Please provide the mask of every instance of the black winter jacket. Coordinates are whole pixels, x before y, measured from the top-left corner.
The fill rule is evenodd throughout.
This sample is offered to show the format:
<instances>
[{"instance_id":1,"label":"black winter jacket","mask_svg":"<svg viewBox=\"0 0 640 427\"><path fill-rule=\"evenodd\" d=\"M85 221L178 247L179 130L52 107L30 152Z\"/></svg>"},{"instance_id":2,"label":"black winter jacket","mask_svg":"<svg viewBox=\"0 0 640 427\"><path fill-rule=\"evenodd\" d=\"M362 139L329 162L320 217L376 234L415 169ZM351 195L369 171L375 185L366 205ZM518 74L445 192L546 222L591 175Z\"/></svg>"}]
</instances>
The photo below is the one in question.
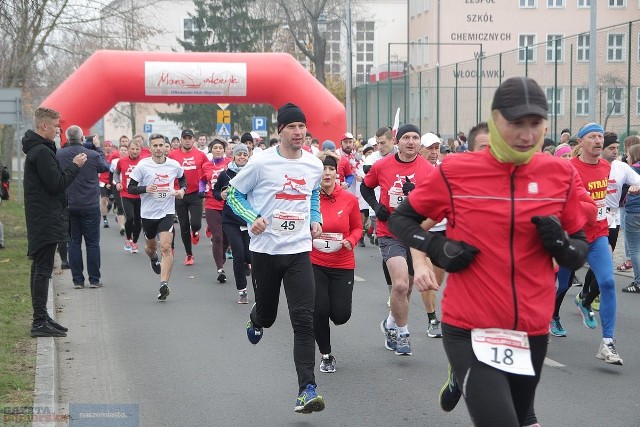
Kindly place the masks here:
<instances>
[{"instance_id":1,"label":"black winter jacket","mask_svg":"<svg viewBox=\"0 0 640 427\"><path fill-rule=\"evenodd\" d=\"M23 151L26 155L24 171L24 191L25 209L28 243L28 255L32 255L41 249L49 245L68 241L69 235L69 222L65 190L72 182L80 171L80 167L72 162L63 172L56 157L56 148L54 142L48 140L29 129L22 139Z\"/></svg>"},{"instance_id":2,"label":"black winter jacket","mask_svg":"<svg viewBox=\"0 0 640 427\"><path fill-rule=\"evenodd\" d=\"M220 174L212 190L213 195L216 200L223 200L221 194L228 186L230 180L236 176L237 172L227 169ZM239 226L247 226L247 222L235 214L229 205L225 202L222 213L221 222L223 224Z\"/></svg>"}]
</instances>

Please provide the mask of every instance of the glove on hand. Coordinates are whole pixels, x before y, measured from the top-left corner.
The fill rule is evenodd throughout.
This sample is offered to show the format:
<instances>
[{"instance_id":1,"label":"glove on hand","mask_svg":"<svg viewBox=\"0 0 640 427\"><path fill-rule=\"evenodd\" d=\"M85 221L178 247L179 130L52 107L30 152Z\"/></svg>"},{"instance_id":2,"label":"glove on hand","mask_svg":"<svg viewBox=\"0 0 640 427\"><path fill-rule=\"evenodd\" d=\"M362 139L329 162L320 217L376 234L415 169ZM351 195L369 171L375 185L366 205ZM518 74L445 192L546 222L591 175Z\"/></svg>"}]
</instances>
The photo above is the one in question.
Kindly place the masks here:
<instances>
[{"instance_id":1,"label":"glove on hand","mask_svg":"<svg viewBox=\"0 0 640 427\"><path fill-rule=\"evenodd\" d=\"M415 189L415 184L414 184L410 181L409 177L406 177L405 176L406 180L402 187L403 194L406 196L410 193L409 192Z\"/></svg>"},{"instance_id":2,"label":"glove on hand","mask_svg":"<svg viewBox=\"0 0 640 427\"><path fill-rule=\"evenodd\" d=\"M202 199L204 199L206 196L206 194L203 190L202 192L198 192L198 197Z\"/></svg>"},{"instance_id":3,"label":"glove on hand","mask_svg":"<svg viewBox=\"0 0 640 427\"><path fill-rule=\"evenodd\" d=\"M473 261L475 254L479 252L478 249L462 241L451 240L441 235L435 234L427 244L427 253L432 263L448 272L456 272L464 269Z\"/></svg>"},{"instance_id":4,"label":"glove on hand","mask_svg":"<svg viewBox=\"0 0 640 427\"><path fill-rule=\"evenodd\" d=\"M385 222L389 219L390 215L390 213L386 207L385 205L379 204L377 208L375 209L376 217L378 220L385 221Z\"/></svg>"},{"instance_id":5,"label":"glove on hand","mask_svg":"<svg viewBox=\"0 0 640 427\"><path fill-rule=\"evenodd\" d=\"M556 216L535 216L531 218L531 222L536 225L536 227L542 241L543 247L552 255L556 254L570 245L567 233L562 227L559 220Z\"/></svg>"}]
</instances>

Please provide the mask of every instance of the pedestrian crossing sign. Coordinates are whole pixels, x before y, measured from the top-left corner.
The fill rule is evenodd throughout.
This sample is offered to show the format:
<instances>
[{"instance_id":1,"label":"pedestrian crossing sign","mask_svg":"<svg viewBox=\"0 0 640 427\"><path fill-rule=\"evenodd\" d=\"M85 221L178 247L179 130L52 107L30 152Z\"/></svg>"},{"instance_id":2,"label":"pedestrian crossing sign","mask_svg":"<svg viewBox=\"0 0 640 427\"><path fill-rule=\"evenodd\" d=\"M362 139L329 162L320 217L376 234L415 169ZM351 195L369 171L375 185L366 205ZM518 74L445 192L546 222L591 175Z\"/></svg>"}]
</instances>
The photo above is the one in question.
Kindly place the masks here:
<instances>
[{"instance_id":1,"label":"pedestrian crossing sign","mask_svg":"<svg viewBox=\"0 0 640 427\"><path fill-rule=\"evenodd\" d=\"M216 129L216 134L220 136L229 137L230 135L231 128L231 124L229 123L218 123Z\"/></svg>"}]
</instances>

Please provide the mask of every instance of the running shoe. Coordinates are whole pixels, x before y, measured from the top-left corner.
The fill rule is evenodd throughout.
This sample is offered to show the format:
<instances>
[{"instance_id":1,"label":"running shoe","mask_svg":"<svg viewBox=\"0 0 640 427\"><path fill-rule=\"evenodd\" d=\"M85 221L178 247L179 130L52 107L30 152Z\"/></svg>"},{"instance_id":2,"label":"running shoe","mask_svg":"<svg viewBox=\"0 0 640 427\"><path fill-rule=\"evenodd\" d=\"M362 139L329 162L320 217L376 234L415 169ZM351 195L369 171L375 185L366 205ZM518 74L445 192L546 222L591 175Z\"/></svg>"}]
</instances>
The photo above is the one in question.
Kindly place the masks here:
<instances>
[{"instance_id":1,"label":"running shoe","mask_svg":"<svg viewBox=\"0 0 640 427\"><path fill-rule=\"evenodd\" d=\"M579 293L575 299L575 303L579 311L583 318L583 322L585 326L591 329L597 328L598 324L597 320L596 320L594 312L592 311L590 307L583 307L582 300Z\"/></svg>"},{"instance_id":2,"label":"running shoe","mask_svg":"<svg viewBox=\"0 0 640 427\"><path fill-rule=\"evenodd\" d=\"M460 389L454 376L450 365L448 365L447 381L445 383L442 387L439 394L439 400L441 408L446 412L452 411L457 405L460 399L462 394Z\"/></svg>"},{"instance_id":3,"label":"running shoe","mask_svg":"<svg viewBox=\"0 0 640 427\"><path fill-rule=\"evenodd\" d=\"M615 345L615 341L608 344L607 345L603 340L596 355L597 359L605 361L606 363L618 365L623 365L623 361L617 352Z\"/></svg>"},{"instance_id":4,"label":"running shoe","mask_svg":"<svg viewBox=\"0 0 640 427\"><path fill-rule=\"evenodd\" d=\"M240 304L248 304L248 296L246 290L244 290L238 292L238 299L237 303Z\"/></svg>"},{"instance_id":5,"label":"running shoe","mask_svg":"<svg viewBox=\"0 0 640 427\"><path fill-rule=\"evenodd\" d=\"M231 249L229 248L225 251L225 255L226 259L233 259L233 254Z\"/></svg>"},{"instance_id":6,"label":"running shoe","mask_svg":"<svg viewBox=\"0 0 640 427\"><path fill-rule=\"evenodd\" d=\"M206 227L205 231L205 235L207 238L211 238L212 237L212 233L210 229L208 228L210 227Z\"/></svg>"},{"instance_id":7,"label":"running shoe","mask_svg":"<svg viewBox=\"0 0 640 427\"><path fill-rule=\"evenodd\" d=\"M167 284L166 283L162 283L161 287L159 289L159 294L157 298L162 301L166 300L167 296L170 294L170 290Z\"/></svg>"},{"instance_id":8,"label":"running shoe","mask_svg":"<svg viewBox=\"0 0 640 427\"><path fill-rule=\"evenodd\" d=\"M124 236L125 234L125 229L126 228L122 227L119 232L121 236Z\"/></svg>"},{"instance_id":9,"label":"running shoe","mask_svg":"<svg viewBox=\"0 0 640 427\"><path fill-rule=\"evenodd\" d=\"M431 338L442 338L441 322L440 322L436 317L429 322L427 335Z\"/></svg>"},{"instance_id":10,"label":"running shoe","mask_svg":"<svg viewBox=\"0 0 640 427\"><path fill-rule=\"evenodd\" d=\"M325 404L323 398L316 393L316 385L312 384L307 384L306 389L299 393L296 400L295 408L295 412L305 414L309 414L313 412L320 412L325 408Z\"/></svg>"},{"instance_id":11,"label":"running shoe","mask_svg":"<svg viewBox=\"0 0 640 427\"><path fill-rule=\"evenodd\" d=\"M411 347L410 342L410 334L397 334L397 343L395 353L397 355L412 355Z\"/></svg>"},{"instance_id":12,"label":"running shoe","mask_svg":"<svg viewBox=\"0 0 640 427\"><path fill-rule=\"evenodd\" d=\"M138 253L138 244L136 242L132 242L131 245L131 253L133 254Z\"/></svg>"},{"instance_id":13,"label":"running shoe","mask_svg":"<svg viewBox=\"0 0 640 427\"><path fill-rule=\"evenodd\" d=\"M47 314L47 320L51 326L55 327L54 328L59 330L63 332L68 332L68 328L65 327L61 325L54 320L49 316Z\"/></svg>"},{"instance_id":14,"label":"running shoe","mask_svg":"<svg viewBox=\"0 0 640 427\"><path fill-rule=\"evenodd\" d=\"M107 219L104 219L103 222L103 228L109 228L109 224Z\"/></svg>"},{"instance_id":15,"label":"running shoe","mask_svg":"<svg viewBox=\"0 0 640 427\"><path fill-rule=\"evenodd\" d=\"M132 246L132 241L130 240L125 240L124 246L124 250L130 252L131 254Z\"/></svg>"},{"instance_id":16,"label":"running shoe","mask_svg":"<svg viewBox=\"0 0 640 427\"><path fill-rule=\"evenodd\" d=\"M250 342L255 345L260 341L263 335L263 328L259 328L254 326L251 320L249 319L246 325L247 336Z\"/></svg>"},{"instance_id":17,"label":"running shoe","mask_svg":"<svg viewBox=\"0 0 640 427\"><path fill-rule=\"evenodd\" d=\"M564 337L568 336L566 331L562 326L560 322L560 318L558 317L554 317L551 322L549 330L550 334L556 337Z\"/></svg>"},{"instance_id":18,"label":"running shoe","mask_svg":"<svg viewBox=\"0 0 640 427\"><path fill-rule=\"evenodd\" d=\"M385 344L385 348L391 351L395 351L397 346L397 336L395 328L387 328L386 323L386 317L380 324L382 333L386 336Z\"/></svg>"},{"instance_id":19,"label":"running shoe","mask_svg":"<svg viewBox=\"0 0 640 427\"><path fill-rule=\"evenodd\" d=\"M224 270L225 269L218 269L217 271L218 275L217 279L219 282L220 283L225 283L226 281L226 274Z\"/></svg>"},{"instance_id":20,"label":"running shoe","mask_svg":"<svg viewBox=\"0 0 640 427\"><path fill-rule=\"evenodd\" d=\"M74 283L74 288L77 289L83 289L84 287L84 283Z\"/></svg>"},{"instance_id":21,"label":"running shoe","mask_svg":"<svg viewBox=\"0 0 640 427\"><path fill-rule=\"evenodd\" d=\"M634 282L631 283L631 284L626 287L622 289L622 292L627 293L640 293L640 287Z\"/></svg>"},{"instance_id":22,"label":"running shoe","mask_svg":"<svg viewBox=\"0 0 640 427\"><path fill-rule=\"evenodd\" d=\"M199 232L192 232L191 235L191 239L192 245L198 245L200 239Z\"/></svg>"},{"instance_id":23,"label":"running shoe","mask_svg":"<svg viewBox=\"0 0 640 427\"><path fill-rule=\"evenodd\" d=\"M364 247L366 246L364 241L364 237L361 237L358 242L358 246L360 247Z\"/></svg>"},{"instance_id":24,"label":"running shoe","mask_svg":"<svg viewBox=\"0 0 640 427\"><path fill-rule=\"evenodd\" d=\"M319 368L321 372L326 373L332 373L336 371L335 364L336 366L336 361L335 357L330 354L326 355L323 355L321 359L320 367Z\"/></svg>"},{"instance_id":25,"label":"running shoe","mask_svg":"<svg viewBox=\"0 0 640 427\"><path fill-rule=\"evenodd\" d=\"M575 274L572 282L572 286L581 287L584 285L582 281L576 276L575 277Z\"/></svg>"},{"instance_id":26,"label":"running shoe","mask_svg":"<svg viewBox=\"0 0 640 427\"><path fill-rule=\"evenodd\" d=\"M69 260L61 260L61 263L60 267L62 270L69 269L70 269L70 265L68 261Z\"/></svg>"},{"instance_id":27,"label":"running shoe","mask_svg":"<svg viewBox=\"0 0 640 427\"><path fill-rule=\"evenodd\" d=\"M89 284L89 288L101 288L103 287L103 283L101 282L94 282Z\"/></svg>"},{"instance_id":28,"label":"running shoe","mask_svg":"<svg viewBox=\"0 0 640 427\"><path fill-rule=\"evenodd\" d=\"M154 273L159 274L161 273L161 263L159 259L157 257L155 260L151 259L150 262L151 267Z\"/></svg>"},{"instance_id":29,"label":"running shoe","mask_svg":"<svg viewBox=\"0 0 640 427\"><path fill-rule=\"evenodd\" d=\"M185 259L184 264L185 266L189 266L194 264L194 256L192 255L187 255Z\"/></svg>"},{"instance_id":30,"label":"running shoe","mask_svg":"<svg viewBox=\"0 0 640 427\"><path fill-rule=\"evenodd\" d=\"M601 310L600 309L600 295L598 295L594 300L591 305L592 310L597 311Z\"/></svg>"}]
</instances>

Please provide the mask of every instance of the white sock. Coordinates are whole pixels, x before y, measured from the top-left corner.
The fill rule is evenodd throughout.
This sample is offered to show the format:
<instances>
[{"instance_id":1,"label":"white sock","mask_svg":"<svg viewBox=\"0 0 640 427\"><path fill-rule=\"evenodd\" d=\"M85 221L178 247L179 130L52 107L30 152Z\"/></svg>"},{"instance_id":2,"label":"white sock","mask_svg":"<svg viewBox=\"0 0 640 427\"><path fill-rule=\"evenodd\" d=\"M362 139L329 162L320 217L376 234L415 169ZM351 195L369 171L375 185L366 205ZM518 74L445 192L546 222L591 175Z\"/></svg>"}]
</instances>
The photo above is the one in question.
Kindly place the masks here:
<instances>
[{"instance_id":1,"label":"white sock","mask_svg":"<svg viewBox=\"0 0 640 427\"><path fill-rule=\"evenodd\" d=\"M389 329L395 329L397 326L394 318L391 312L390 311L386 320L386 327Z\"/></svg>"},{"instance_id":2,"label":"white sock","mask_svg":"<svg viewBox=\"0 0 640 427\"><path fill-rule=\"evenodd\" d=\"M614 342L614 339L612 338L603 338L603 342L606 344L610 344Z\"/></svg>"},{"instance_id":3,"label":"white sock","mask_svg":"<svg viewBox=\"0 0 640 427\"><path fill-rule=\"evenodd\" d=\"M397 334L398 336L403 335L407 335L409 334L408 325L404 325L406 326L398 326L397 329Z\"/></svg>"}]
</instances>

